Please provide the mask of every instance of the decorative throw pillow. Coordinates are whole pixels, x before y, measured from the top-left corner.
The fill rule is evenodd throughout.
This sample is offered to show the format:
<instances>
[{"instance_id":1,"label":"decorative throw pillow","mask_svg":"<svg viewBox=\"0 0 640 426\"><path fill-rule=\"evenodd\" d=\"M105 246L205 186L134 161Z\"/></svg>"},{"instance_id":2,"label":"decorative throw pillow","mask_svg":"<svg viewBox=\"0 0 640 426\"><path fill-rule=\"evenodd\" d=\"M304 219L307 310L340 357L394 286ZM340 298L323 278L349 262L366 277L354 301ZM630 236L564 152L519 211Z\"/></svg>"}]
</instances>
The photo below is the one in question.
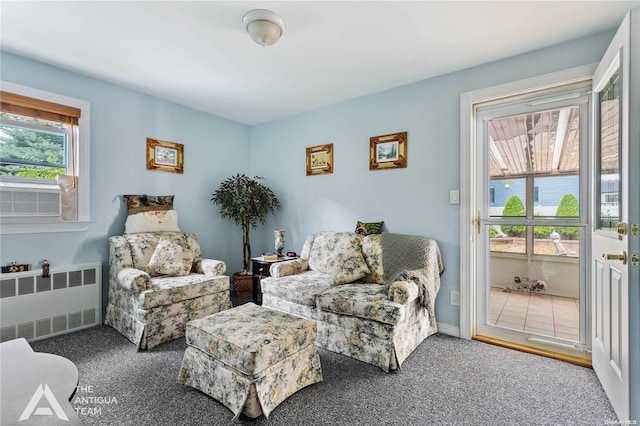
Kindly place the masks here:
<instances>
[{"instance_id":1,"label":"decorative throw pillow","mask_svg":"<svg viewBox=\"0 0 640 426\"><path fill-rule=\"evenodd\" d=\"M314 234L311 248L308 254L309 264L309 269L318 272L326 274L330 274L336 265L336 255L350 253L354 251L361 251L361 244L362 236L351 232L344 232L322 231Z\"/></svg>"},{"instance_id":2,"label":"decorative throw pillow","mask_svg":"<svg viewBox=\"0 0 640 426\"><path fill-rule=\"evenodd\" d=\"M173 203L174 195L163 196L141 195L125 195L122 197L126 200L129 215L147 211L172 210L173 208Z\"/></svg>"},{"instance_id":3,"label":"decorative throw pillow","mask_svg":"<svg viewBox=\"0 0 640 426\"><path fill-rule=\"evenodd\" d=\"M334 259L335 265L331 273L332 284L339 285L356 281L371 273L360 251L354 251L356 250L345 253L337 253Z\"/></svg>"},{"instance_id":4,"label":"decorative throw pillow","mask_svg":"<svg viewBox=\"0 0 640 426\"><path fill-rule=\"evenodd\" d=\"M153 276L163 275L174 276L181 276L188 275L191 271L194 259L193 254L180 245L170 241L168 239L162 238L156 248L146 268L148 273Z\"/></svg>"},{"instance_id":5,"label":"decorative throw pillow","mask_svg":"<svg viewBox=\"0 0 640 426\"><path fill-rule=\"evenodd\" d=\"M147 211L130 215L127 218L125 225L125 234L130 234L150 232L179 232L177 212L174 210L159 210L157 211Z\"/></svg>"},{"instance_id":6,"label":"decorative throw pillow","mask_svg":"<svg viewBox=\"0 0 640 426\"><path fill-rule=\"evenodd\" d=\"M363 235L378 234L382 233L382 228L385 221L377 222L373 222L367 223L358 221L356 227L355 232Z\"/></svg>"}]
</instances>

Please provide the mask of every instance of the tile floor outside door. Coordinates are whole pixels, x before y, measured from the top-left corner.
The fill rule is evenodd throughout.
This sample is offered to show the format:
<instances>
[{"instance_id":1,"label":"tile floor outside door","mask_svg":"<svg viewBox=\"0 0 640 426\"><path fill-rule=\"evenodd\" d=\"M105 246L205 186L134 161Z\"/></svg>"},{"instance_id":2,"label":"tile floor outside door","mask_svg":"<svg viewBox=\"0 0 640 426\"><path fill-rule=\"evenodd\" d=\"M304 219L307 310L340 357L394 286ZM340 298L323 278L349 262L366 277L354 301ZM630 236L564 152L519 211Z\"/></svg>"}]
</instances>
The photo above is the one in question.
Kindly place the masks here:
<instances>
[{"instance_id":1,"label":"tile floor outside door","mask_svg":"<svg viewBox=\"0 0 640 426\"><path fill-rule=\"evenodd\" d=\"M549 336L575 341L579 341L579 300L572 298L538 294L532 294L516 291L504 292L502 288L492 287L490 293L491 308L490 321L493 325Z\"/></svg>"}]
</instances>

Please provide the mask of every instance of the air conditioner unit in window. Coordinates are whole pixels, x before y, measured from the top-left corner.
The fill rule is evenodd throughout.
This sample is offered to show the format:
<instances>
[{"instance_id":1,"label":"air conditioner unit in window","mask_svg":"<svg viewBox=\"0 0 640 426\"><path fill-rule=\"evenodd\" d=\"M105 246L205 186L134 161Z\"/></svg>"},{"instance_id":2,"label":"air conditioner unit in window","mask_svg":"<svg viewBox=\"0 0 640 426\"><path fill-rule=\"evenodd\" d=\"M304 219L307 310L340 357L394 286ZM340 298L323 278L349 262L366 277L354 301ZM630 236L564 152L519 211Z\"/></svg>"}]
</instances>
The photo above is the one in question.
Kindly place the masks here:
<instances>
[{"instance_id":1,"label":"air conditioner unit in window","mask_svg":"<svg viewBox=\"0 0 640 426\"><path fill-rule=\"evenodd\" d=\"M61 201L60 190L57 184L22 183L18 182L0 182L0 216L7 217L16 217L47 216L52 217L61 216Z\"/></svg>"}]
</instances>

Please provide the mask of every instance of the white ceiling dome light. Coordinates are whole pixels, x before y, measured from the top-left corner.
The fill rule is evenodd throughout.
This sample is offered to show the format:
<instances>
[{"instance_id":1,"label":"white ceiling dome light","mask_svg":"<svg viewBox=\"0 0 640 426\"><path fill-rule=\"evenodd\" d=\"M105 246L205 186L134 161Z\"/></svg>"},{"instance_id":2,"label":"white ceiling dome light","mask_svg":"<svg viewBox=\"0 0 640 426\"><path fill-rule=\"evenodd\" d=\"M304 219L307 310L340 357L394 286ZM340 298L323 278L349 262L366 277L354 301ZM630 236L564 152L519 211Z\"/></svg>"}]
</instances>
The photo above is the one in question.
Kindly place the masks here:
<instances>
[{"instance_id":1,"label":"white ceiling dome light","mask_svg":"<svg viewBox=\"0 0 640 426\"><path fill-rule=\"evenodd\" d=\"M255 9L246 13L242 19L243 24L246 30L254 41L264 47L274 44L286 30L286 24L283 18L277 14L271 11L262 9Z\"/></svg>"}]
</instances>

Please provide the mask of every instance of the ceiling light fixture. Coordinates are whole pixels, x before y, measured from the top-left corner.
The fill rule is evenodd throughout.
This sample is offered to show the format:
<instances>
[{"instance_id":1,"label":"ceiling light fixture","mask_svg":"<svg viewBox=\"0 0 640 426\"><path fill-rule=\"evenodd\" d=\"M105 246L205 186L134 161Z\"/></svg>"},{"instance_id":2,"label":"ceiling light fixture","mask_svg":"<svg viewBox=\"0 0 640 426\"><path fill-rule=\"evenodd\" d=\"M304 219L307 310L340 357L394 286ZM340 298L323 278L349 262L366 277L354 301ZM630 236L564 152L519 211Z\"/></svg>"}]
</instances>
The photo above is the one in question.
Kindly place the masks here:
<instances>
[{"instance_id":1,"label":"ceiling light fixture","mask_svg":"<svg viewBox=\"0 0 640 426\"><path fill-rule=\"evenodd\" d=\"M286 24L283 18L277 14L271 11L262 9L255 9L246 13L242 19L243 24L246 30L254 41L264 47L274 44L281 36L285 32Z\"/></svg>"}]
</instances>

